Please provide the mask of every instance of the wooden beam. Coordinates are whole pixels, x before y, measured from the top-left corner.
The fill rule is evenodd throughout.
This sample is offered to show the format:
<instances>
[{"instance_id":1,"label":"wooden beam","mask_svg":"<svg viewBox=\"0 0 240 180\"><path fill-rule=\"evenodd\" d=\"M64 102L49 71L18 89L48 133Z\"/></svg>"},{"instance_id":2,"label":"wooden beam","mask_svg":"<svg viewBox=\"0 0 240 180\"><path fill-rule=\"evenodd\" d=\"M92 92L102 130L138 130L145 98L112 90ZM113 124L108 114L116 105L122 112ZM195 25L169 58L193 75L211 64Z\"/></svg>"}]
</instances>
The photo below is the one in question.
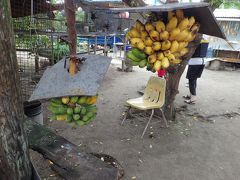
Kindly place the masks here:
<instances>
[{"instance_id":1,"label":"wooden beam","mask_svg":"<svg viewBox=\"0 0 240 180\"><path fill-rule=\"evenodd\" d=\"M42 154L45 158L50 160L52 162L51 167L56 171L63 177L66 179L91 180L116 180L123 176L123 172L122 168L116 168L102 161L98 158L92 154L84 152L75 145L68 141L62 137L57 135L51 130L41 125L35 123L29 120L25 122L25 130L27 133L30 148Z\"/></svg>"}]
</instances>

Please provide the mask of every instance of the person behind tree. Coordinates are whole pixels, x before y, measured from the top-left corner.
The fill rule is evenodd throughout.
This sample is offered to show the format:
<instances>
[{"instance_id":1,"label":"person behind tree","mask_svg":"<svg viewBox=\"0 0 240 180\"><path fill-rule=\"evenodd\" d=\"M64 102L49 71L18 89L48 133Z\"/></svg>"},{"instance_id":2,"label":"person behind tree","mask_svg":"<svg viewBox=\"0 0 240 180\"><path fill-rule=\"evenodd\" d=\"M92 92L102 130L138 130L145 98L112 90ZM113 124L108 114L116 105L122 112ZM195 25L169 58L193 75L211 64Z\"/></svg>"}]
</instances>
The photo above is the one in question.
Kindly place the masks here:
<instances>
[{"instance_id":1,"label":"person behind tree","mask_svg":"<svg viewBox=\"0 0 240 180\"><path fill-rule=\"evenodd\" d=\"M190 94L185 96L183 96L186 100L183 102L190 104L195 104L195 103L197 99L197 95L196 91L197 85L197 79L201 77L205 64L204 56L205 58L206 56L208 46L208 42L206 40L202 40L200 44L197 48L193 56L194 57L190 59L188 63L188 68L186 78L188 79L189 83L189 88Z\"/></svg>"}]
</instances>

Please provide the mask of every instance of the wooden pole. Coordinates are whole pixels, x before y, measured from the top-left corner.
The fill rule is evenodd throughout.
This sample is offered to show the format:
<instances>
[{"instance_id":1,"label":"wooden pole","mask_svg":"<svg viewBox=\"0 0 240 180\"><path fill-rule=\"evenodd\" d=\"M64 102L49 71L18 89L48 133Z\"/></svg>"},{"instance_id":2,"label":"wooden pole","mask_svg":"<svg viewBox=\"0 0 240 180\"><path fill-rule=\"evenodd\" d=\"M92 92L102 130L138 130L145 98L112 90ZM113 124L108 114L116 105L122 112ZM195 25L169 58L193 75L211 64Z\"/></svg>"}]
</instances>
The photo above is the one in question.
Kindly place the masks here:
<instances>
[{"instance_id":1,"label":"wooden pole","mask_svg":"<svg viewBox=\"0 0 240 180\"><path fill-rule=\"evenodd\" d=\"M0 177L1 180L17 180L22 179L27 180L31 179L31 175L32 173L31 169L28 149L28 145L25 134L23 128L23 108L21 99L20 88L20 83L18 71L15 46L14 37L12 29L12 25L10 9L10 0L1 0L0 3L0 58L0 124Z\"/></svg>"},{"instance_id":2,"label":"wooden pole","mask_svg":"<svg viewBox=\"0 0 240 180\"><path fill-rule=\"evenodd\" d=\"M64 0L65 4L65 11L67 20L68 34L68 39L70 54L69 73L72 75L76 74L78 70L77 67L76 51L77 35L75 24L76 20L75 19L75 8L73 0Z\"/></svg>"}]
</instances>

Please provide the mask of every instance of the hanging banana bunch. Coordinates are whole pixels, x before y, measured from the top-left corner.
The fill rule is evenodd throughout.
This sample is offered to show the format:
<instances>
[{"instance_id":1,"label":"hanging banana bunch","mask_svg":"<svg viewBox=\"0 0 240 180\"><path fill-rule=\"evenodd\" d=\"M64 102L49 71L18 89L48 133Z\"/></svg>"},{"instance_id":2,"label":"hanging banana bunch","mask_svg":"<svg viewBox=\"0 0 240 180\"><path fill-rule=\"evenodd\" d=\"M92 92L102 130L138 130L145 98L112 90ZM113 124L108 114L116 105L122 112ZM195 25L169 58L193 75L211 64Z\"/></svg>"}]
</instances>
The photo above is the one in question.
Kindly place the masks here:
<instances>
[{"instance_id":1,"label":"hanging banana bunch","mask_svg":"<svg viewBox=\"0 0 240 180\"><path fill-rule=\"evenodd\" d=\"M139 66L140 68L147 67L147 69L153 72L157 71L161 69L167 69L171 65L176 65L181 63L182 57L186 55L189 51L188 46L189 43L194 40L200 28L200 24L196 21L194 16L186 17L183 10L177 9L179 10L168 12L167 22L165 22L161 19L154 21L150 19L150 21L144 24L138 20L136 22L134 26L130 30L127 34L129 40L132 48L132 50L127 53L127 57L130 59L133 66Z\"/></svg>"}]
</instances>

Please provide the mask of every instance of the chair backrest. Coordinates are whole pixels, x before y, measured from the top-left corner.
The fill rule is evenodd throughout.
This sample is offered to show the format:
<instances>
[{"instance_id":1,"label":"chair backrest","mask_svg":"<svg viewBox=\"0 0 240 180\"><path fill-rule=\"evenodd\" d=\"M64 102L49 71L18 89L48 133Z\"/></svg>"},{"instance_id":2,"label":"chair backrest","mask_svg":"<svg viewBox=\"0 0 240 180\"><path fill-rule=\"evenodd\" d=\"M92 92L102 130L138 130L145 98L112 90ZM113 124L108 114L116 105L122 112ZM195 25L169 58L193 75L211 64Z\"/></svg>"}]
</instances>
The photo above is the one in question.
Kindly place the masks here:
<instances>
[{"instance_id":1,"label":"chair backrest","mask_svg":"<svg viewBox=\"0 0 240 180\"><path fill-rule=\"evenodd\" d=\"M148 81L146 88L145 87L143 98L144 96L144 101L153 102L160 105L159 106L159 107L163 106L165 102L165 98L166 84L166 80L163 78L156 77L152 76Z\"/></svg>"}]
</instances>

